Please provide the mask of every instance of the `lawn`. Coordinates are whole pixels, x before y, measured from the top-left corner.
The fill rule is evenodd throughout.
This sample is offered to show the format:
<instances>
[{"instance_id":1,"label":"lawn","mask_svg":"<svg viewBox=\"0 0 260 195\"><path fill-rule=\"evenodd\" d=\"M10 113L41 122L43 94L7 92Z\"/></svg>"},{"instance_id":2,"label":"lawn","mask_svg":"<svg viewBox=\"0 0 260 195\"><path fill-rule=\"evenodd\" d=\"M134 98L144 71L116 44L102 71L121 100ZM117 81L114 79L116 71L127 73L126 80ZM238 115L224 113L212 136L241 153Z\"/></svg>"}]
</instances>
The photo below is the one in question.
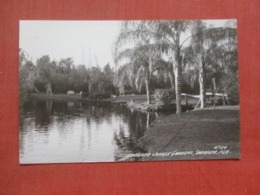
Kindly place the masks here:
<instances>
[{"instance_id":1,"label":"lawn","mask_svg":"<svg viewBox=\"0 0 260 195\"><path fill-rule=\"evenodd\" d=\"M172 115L160 117L154 121L143 137L139 141L139 146L149 153L158 155L143 158L143 160L168 160L175 159L173 160L196 159L235 159L240 157L240 146L239 113L239 106L229 106L223 107L223 106L213 110L212 108L206 109L201 109L183 113L180 115ZM168 154L165 156L159 155L161 154Z\"/></svg>"}]
</instances>

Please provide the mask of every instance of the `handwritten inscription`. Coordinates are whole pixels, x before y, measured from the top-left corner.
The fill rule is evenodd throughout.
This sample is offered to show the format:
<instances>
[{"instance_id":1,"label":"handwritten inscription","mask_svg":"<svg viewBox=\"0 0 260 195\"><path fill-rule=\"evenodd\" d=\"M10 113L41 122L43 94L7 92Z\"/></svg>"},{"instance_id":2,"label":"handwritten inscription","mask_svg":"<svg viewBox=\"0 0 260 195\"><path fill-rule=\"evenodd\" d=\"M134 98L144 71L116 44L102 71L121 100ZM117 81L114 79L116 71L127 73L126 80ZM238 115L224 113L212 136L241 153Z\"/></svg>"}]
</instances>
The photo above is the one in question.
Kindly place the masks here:
<instances>
[{"instance_id":1,"label":"handwritten inscription","mask_svg":"<svg viewBox=\"0 0 260 195\"><path fill-rule=\"evenodd\" d=\"M227 146L221 145L216 145L218 146L214 146L215 151L216 150L220 149L221 150L226 150L227 148Z\"/></svg>"},{"instance_id":2,"label":"handwritten inscription","mask_svg":"<svg viewBox=\"0 0 260 195\"><path fill-rule=\"evenodd\" d=\"M126 155L126 158L137 157L163 157L180 156L189 156L214 155L226 155L231 153L227 146L221 145L216 145L218 146L214 146L211 150L194 150L184 151L176 150L169 152L164 152L146 153L138 153L130 154Z\"/></svg>"}]
</instances>

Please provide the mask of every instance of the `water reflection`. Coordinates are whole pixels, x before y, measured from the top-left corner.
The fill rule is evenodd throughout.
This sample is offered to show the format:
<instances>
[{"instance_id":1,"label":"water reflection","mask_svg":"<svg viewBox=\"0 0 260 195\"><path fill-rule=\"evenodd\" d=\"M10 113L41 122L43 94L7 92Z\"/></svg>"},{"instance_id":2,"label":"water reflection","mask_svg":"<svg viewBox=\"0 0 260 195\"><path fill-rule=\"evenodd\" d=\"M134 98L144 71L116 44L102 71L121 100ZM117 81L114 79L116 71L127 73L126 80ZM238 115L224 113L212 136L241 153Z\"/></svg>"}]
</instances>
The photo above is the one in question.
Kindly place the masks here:
<instances>
[{"instance_id":1,"label":"water reflection","mask_svg":"<svg viewBox=\"0 0 260 195\"><path fill-rule=\"evenodd\" d=\"M44 163L67 162L81 162L85 161L92 162L97 162L129 160L139 160L137 159L124 159L127 154L135 152L141 152L137 146L138 139L143 136L150 123L155 119L155 113L142 113L134 110L130 110L123 106L106 104L102 105L92 104L84 102L64 102L42 101L34 101L24 106L21 112L20 133L20 163Z\"/></svg>"}]
</instances>

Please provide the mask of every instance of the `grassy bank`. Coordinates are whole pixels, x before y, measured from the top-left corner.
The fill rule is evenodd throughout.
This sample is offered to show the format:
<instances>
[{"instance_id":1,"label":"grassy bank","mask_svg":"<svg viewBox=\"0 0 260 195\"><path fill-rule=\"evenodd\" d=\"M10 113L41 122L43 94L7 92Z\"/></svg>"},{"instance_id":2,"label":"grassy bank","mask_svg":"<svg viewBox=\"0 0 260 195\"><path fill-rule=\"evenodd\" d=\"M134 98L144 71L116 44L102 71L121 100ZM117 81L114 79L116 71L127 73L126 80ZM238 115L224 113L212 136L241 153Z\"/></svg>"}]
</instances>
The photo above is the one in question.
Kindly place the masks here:
<instances>
[{"instance_id":1,"label":"grassy bank","mask_svg":"<svg viewBox=\"0 0 260 195\"><path fill-rule=\"evenodd\" d=\"M240 157L239 124L239 108L236 106L230 107L217 107L217 109L206 109L187 112L180 115L170 115L159 118L153 122L150 128L146 131L144 136L139 141L139 146L145 150L150 155L146 157L143 157L143 160L162 160L205 159L220 159L224 158L231 159Z\"/></svg>"}]
</instances>

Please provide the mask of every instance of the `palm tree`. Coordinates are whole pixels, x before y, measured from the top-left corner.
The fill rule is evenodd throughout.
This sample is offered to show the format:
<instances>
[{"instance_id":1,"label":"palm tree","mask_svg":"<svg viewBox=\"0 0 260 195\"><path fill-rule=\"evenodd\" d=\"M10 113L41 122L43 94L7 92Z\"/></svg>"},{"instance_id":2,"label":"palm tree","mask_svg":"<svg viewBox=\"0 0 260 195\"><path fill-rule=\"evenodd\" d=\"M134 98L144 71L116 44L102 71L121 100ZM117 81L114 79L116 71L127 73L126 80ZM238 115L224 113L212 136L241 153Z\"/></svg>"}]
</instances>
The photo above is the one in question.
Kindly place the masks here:
<instances>
[{"instance_id":1,"label":"palm tree","mask_svg":"<svg viewBox=\"0 0 260 195\"><path fill-rule=\"evenodd\" d=\"M147 100L148 104L151 104L151 82L153 74L155 71L158 64L161 60L161 53L158 52L158 50L154 44L150 44L148 40L142 40L144 41L139 41L139 43L132 48L125 49L122 51L118 51L118 47L115 54L115 60L116 64L126 59L129 61L122 66L127 66L126 70L128 71L128 78L130 82L131 85L133 85L133 81L138 91L140 91L143 82L145 83L147 95Z\"/></svg>"},{"instance_id":2,"label":"palm tree","mask_svg":"<svg viewBox=\"0 0 260 195\"><path fill-rule=\"evenodd\" d=\"M182 48L186 39L181 43L181 36L187 29L190 21L130 21L123 24L123 29L119 35L116 45L116 48L119 48L122 44L132 40L148 40L152 42L156 47L160 49L160 51L167 54L171 56L173 60L173 64L172 64L175 76L175 81L176 103L176 113L179 114L181 113L181 94L182 72L182 61L183 57L181 51L182 53Z\"/></svg>"},{"instance_id":3,"label":"palm tree","mask_svg":"<svg viewBox=\"0 0 260 195\"><path fill-rule=\"evenodd\" d=\"M163 78L165 83L169 80L170 84L172 90L175 91L175 78L174 74L173 65L172 65L173 63L171 59L168 60L170 61L167 61L163 59L161 59L160 63L157 64L157 68L158 74L159 77Z\"/></svg>"},{"instance_id":4,"label":"palm tree","mask_svg":"<svg viewBox=\"0 0 260 195\"><path fill-rule=\"evenodd\" d=\"M205 107L206 87L205 85L207 76L207 70L211 69L211 72L214 67L220 66L223 59L223 57L227 51L226 47L230 46L230 41L236 39L236 30L232 28L226 28L222 27L214 28L213 27L207 28L205 24L201 21L195 21L192 26L192 32L190 49L187 49L186 58L193 66L197 67L199 84L200 86L200 107L203 108Z\"/></svg>"}]
</instances>

